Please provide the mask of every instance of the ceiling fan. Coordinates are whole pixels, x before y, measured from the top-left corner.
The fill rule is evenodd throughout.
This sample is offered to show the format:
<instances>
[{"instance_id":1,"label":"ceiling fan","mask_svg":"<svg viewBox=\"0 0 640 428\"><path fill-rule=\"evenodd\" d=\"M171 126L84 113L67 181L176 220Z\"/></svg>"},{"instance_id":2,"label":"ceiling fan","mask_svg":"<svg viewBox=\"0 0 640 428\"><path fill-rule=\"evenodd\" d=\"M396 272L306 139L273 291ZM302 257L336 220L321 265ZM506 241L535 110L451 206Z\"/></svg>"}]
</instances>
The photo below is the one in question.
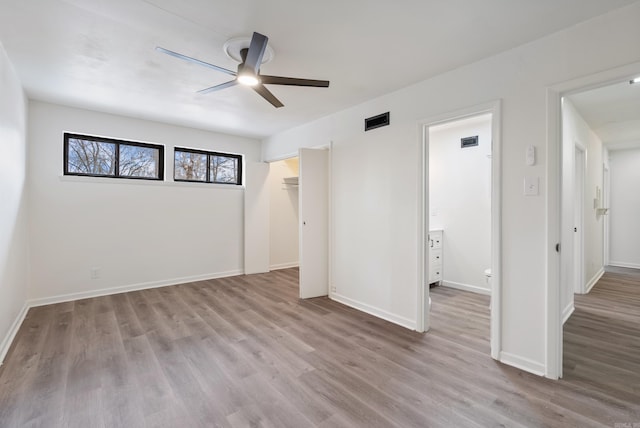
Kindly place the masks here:
<instances>
[{"instance_id":1,"label":"ceiling fan","mask_svg":"<svg viewBox=\"0 0 640 428\"><path fill-rule=\"evenodd\" d=\"M254 32L248 48L244 48L240 50L242 61L238 67L237 72L221 67L160 47L155 47L160 52L234 76L233 80L197 91L202 94L216 91L240 84L249 86L276 108L283 107L283 104L263 85L267 84L296 86L317 87L329 87L329 81L262 75L260 73L260 68L268 41L267 36Z\"/></svg>"}]
</instances>

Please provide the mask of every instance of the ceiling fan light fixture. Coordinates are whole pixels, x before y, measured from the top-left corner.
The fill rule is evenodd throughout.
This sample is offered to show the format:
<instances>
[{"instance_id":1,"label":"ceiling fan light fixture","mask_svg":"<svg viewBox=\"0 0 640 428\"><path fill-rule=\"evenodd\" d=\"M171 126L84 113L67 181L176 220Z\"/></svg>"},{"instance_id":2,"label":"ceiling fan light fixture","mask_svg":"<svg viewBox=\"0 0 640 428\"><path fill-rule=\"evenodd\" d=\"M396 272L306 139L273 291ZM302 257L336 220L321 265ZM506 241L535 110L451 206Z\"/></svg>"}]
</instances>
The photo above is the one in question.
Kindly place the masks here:
<instances>
[{"instance_id":1,"label":"ceiling fan light fixture","mask_svg":"<svg viewBox=\"0 0 640 428\"><path fill-rule=\"evenodd\" d=\"M251 74L241 74L237 76L237 81L241 84L247 86L255 86L259 84L260 83L259 79L255 76Z\"/></svg>"},{"instance_id":2,"label":"ceiling fan light fixture","mask_svg":"<svg viewBox=\"0 0 640 428\"><path fill-rule=\"evenodd\" d=\"M307 79L265 75L260 74L260 66L269 60L268 56L273 57L273 51L269 49L267 36L254 32L250 40L225 44L225 50L232 58L237 59L230 53L237 54L239 64L236 72L182 54L158 47L158 51L192 63L207 67L234 76L232 80L197 91L198 93L203 94L217 91L240 84L251 88L274 107L279 108L285 106L263 85L282 85L308 87L329 87L329 81L323 80ZM233 50L229 49L231 45Z\"/></svg>"}]
</instances>

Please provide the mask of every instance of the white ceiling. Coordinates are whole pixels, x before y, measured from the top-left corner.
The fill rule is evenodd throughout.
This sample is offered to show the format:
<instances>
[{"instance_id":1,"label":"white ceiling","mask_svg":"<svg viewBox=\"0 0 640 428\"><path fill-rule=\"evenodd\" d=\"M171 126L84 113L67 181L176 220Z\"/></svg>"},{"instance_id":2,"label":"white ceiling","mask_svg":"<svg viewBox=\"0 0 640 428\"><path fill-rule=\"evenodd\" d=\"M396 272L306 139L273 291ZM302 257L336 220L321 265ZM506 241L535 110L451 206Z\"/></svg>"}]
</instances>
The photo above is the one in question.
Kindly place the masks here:
<instances>
[{"instance_id":1,"label":"white ceiling","mask_svg":"<svg viewBox=\"0 0 640 428\"><path fill-rule=\"evenodd\" d=\"M17 71L30 98L211 130L261 138L329 114L466 64L511 48L636 1L625 0L403 0L394 2L379 0L49 0L3 0L0 4L0 40ZM248 88L237 87L199 96L196 91L228 80L226 75L158 53L154 47L160 46L230 69L237 66L221 49L228 38L251 35L254 30L269 36L276 57L261 70L264 74L331 80L329 89L270 86L271 90L286 106L277 110Z\"/></svg>"},{"instance_id":2,"label":"white ceiling","mask_svg":"<svg viewBox=\"0 0 640 428\"><path fill-rule=\"evenodd\" d=\"M630 84L628 79L621 82L572 95L567 97L573 104L590 127L610 150L640 146L640 84ZM640 76L640 69L637 74Z\"/></svg>"}]
</instances>

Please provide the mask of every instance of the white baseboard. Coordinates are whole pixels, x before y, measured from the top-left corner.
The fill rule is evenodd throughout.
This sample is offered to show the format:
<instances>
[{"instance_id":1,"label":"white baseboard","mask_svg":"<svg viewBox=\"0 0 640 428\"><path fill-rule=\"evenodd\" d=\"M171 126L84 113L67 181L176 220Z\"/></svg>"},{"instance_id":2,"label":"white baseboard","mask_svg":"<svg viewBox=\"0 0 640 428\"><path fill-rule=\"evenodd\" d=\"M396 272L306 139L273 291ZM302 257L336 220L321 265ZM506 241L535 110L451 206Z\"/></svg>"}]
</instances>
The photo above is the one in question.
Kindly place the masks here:
<instances>
[{"instance_id":1,"label":"white baseboard","mask_svg":"<svg viewBox=\"0 0 640 428\"><path fill-rule=\"evenodd\" d=\"M562 314L562 325L563 323L563 326L573 313L575 309L574 303L572 300L563 311Z\"/></svg>"},{"instance_id":2,"label":"white baseboard","mask_svg":"<svg viewBox=\"0 0 640 428\"><path fill-rule=\"evenodd\" d=\"M332 291L330 298L340 303L385 320L401 326L416 331L417 325L415 320L411 320L369 305L349 298Z\"/></svg>"},{"instance_id":3,"label":"white baseboard","mask_svg":"<svg viewBox=\"0 0 640 428\"><path fill-rule=\"evenodd\" d=\"M640 269L640 264L634 263L620 262L614 261L610 261L609 264L610 266L627 268Z\"/></svg>"},{"instance_id":4,"label":"white baseboard","mask_svg":"<svg viewBox=\"0 0 640 428\"><path fill-rule=\"evenodd\" d=\"M290 268L299 267L299 263L300 262L296 261L295 262L283 263L271 265L269 268L270 271Z\"/></svg>"},{"instance_id":5,"label":"white baseboard","mask_svg":"<svg viewBox=\"0 0 640 428\"><path fill-rule=\"evenodd\" d=\"M586 285L585 288L585 294L588 294L591 290L601 278L605 272L603 267L602 267Z\"/></svg>"},{"instance_id":6,"label":"white baseboard","mask_svg":"<svg viewBox=\"0 0 640 428\"><path fill-rule=\"evenodd\" d=\"M231 271L169 279L168 280L154 281L115 287L66 294L30 300L27 303L29 307L34 307L83 299L103 296L147 289L156 288L193 282L240 275L244 274L242 270Z\"/></svg>"},{"instance_id":7,"label":"white baseboard","mask_svg":"<svg viewBox=\"0 0 640 428\"><path fill-rule=\"evenodd\" d=\"M485 288L467 284L443 280L441 285L448 287L471 292L487 295L491 295L491 290Z\"/></svg>"},{"instance_id":8,"label":"white baseboard","mask_svg":"<svg viewBox=\"0 0 640 428\"><path fill-rule=\"evenodd\" d=\"M499 355L499 361L503 363L517 368L539 376L545 376L545 368L544 364L525 358L516 355L501 351Z\"/></svg>"},{"instance_id":9,"label":"white baseboard","mask_svg":"<svg viewBox=\"0 0 640 428\"><path fill-rule=\"evenodd\" d=\"M26 301L25 303L11 326L7 334L3 340L0 345L0 365L2 365L12 343L15 338L17 333L23 322L29 309L29 306Z\"/></svg>"}]
</instances>

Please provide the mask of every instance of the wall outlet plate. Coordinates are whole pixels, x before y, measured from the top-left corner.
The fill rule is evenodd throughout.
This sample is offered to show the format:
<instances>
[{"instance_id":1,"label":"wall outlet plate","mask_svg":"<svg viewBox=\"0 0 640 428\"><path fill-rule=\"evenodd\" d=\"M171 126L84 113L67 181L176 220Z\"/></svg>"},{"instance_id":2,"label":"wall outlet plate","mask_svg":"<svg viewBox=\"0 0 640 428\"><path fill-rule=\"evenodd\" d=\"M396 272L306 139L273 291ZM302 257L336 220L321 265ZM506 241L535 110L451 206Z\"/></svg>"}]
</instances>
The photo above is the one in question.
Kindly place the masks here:
<instances>
[{"instance_id":1,"label":"wall outlet plate","mask_svg":"<svg viewBox=\"0 0 640 428\"><path fill-rule=\"evenodd\" d=\"M539 177L525 177L524 182L524 195L527 196L535 196L539 195Z\"/></svg>"}]
</instances>

